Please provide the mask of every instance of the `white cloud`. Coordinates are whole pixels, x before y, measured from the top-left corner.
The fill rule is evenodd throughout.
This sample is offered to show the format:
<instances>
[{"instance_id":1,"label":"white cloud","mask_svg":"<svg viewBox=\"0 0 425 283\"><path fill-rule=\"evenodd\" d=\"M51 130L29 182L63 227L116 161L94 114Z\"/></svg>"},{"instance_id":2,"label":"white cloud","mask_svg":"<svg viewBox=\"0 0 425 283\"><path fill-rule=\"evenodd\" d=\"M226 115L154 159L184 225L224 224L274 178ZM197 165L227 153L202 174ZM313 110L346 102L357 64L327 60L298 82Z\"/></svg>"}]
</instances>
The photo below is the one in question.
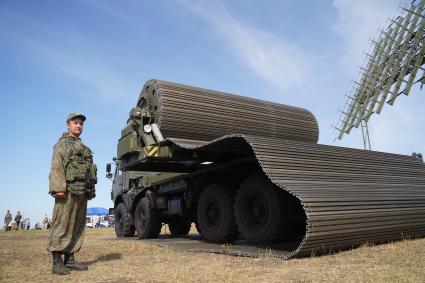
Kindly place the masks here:
<instances>
[{"instance_id":1,"label":"white cloud","mask_svg":"<svg viewBox=\"0 0 425 283\"><path fill-rule=\"evenodd\" d=\"M425 146L423 142L425 139L424 124L425 126L425 117L422 110L424 102L423 93L419 93L418 88L416 88L408 97L402 96L399 97L393 107L386 105L382 114L374 116L371 125L371 141L374 148L381 151L409 154L415 151L420 152L425 154Z\"/></svg>"},{"instance_id":2,"label":"white cloud","mask_svg":"<svg viewBox=\"0 0 425 283\"><path fill-rule=\"evenodd\" d=\"M85 56L77 55L70 50L61 49L52 47L30 37L25 35L14 34L14 39L21 43L20 46L24 46L35 62L54 72L58 72L83 82L88 88L87 93L98 97L114 99L126 97L134 97L134 87L128 80L124 78L116 71L109 66L98 62L93 56Z\"/></svg>"},{"instance_id":3,"label":"white cloud","mask_svg":"<svg viewBox=\"0 0 425 283\"><path fill-rule=\"evenodd\" d=\"M398 5L400 0L374 0L376 1L362 0L353 1L351 0L334 0L333 5L337 13L337 19L334 30L341 35L345 43L342 59L342 63L352 72L356 66L362 63L363 53L368 51L371 44L369 40L377 37L380 28L386 28L389 23L386 19L393 17L399 13Z\"/></svg>"},{"instance_id":4,"label":"white cloud","mask_svg":"<svg viewBox=\"0 0 425 283\"><path fill-rule=\"evenodd\" d=\"M311 67L311 59L303 49L294 43L283 39L267 31L258 29L240 21L233 17L223 4L218 1L187 1L183 0L177 2L207 23L211 28L215 32L220 36L236 55L260 77L279 89L283 91L287 90L292 87L302 89Z\"/></svg>"},{"instance_id":5,"label":"white cloud","mask_svg":"<svg viewBox=\"0 0 425 283\"><path fill-rule=\"evenodd\" d=\"M120 9L115 8L117 7L112 7L105 1L100 1L82 0L83 3L88 6L98 10L108 15L112 16L133 26L132 18L130 16L128 12L124 12L124 10L129 9L127 5L120 5L117 3L114 4L118 4Z\"/></svg>"}]
</instances>

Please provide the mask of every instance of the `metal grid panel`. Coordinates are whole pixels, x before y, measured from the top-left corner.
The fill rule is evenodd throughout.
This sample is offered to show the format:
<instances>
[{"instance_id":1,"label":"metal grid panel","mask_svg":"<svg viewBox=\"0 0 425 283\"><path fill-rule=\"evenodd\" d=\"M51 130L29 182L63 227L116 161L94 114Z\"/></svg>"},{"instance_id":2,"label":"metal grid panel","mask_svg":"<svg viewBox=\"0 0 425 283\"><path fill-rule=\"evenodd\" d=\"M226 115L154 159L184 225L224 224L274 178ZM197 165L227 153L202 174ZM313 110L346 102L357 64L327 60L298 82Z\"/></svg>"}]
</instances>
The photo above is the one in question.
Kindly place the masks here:
<instances>
[{"instance_id":1,"label":"metal grid panel","mask_svg":"<svg viewBox=\"0 0 425 283\"><path fill-rule=\"evenodd\" d=\"M380 114L386 102L390 105L393 105L397 97L402 94L408 95L414 83L419 82L423 83L425 79L424 75L415 81L419 70L424 70L422 67L425 62L424 58L425 54L425 0L411 2L410 8L403 8L405 14L393 20L387 29L381 33L378 39L373 41L373 51L370 55L365 67L361 67L361 78L359 82L354 82L354 94L348 97L345 108L341 112L337 127L338 133L337 139L342 139L344 134L349 134L353 128L358 128L362 121L367 122L374 113Z\"/></svg>"}]
</instances>

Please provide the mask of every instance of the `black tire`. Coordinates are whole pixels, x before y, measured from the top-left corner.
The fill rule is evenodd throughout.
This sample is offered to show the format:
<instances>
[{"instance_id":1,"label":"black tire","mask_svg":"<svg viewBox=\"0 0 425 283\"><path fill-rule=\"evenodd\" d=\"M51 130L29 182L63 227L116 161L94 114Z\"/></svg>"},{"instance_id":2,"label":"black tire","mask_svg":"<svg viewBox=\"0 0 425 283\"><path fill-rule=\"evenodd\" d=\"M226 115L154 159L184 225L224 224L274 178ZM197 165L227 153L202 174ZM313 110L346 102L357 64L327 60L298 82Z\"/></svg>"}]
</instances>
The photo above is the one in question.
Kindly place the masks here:
<instances>
[{"instance_id":1,"label":"black tire","mask_svg":"<svg viewBox=\"0 0 425 283\"><path fill-rule=\"evenodd\" d=\"M219 243L230 243L237 239L238 234L233 211L235 192L234 188L229 186L214 184L206 187L202 193L199 200L197 210L197 221L201 235L206 240Z\"/></svg>"},{"instance_id":2,"label":"black tire","mask_svg":"<svg viewBox=\"0 0 425 283\"><path fill-rule=\"evenodd\" d=\"M117 237L133 237L135 232L135 227L131 222L130 216L124 204L125 203L119 203L116 207L114 211L115 225L115 232Z\"/></svg>"},{"instance_id":3,"label":"black tire","mask_svg":"<svg viewBox=\"0 0 425 283\"><path fill-rule=\"evenodd\" d=\"M286 209L284 199L284 193L263 176L255 175L244 180L241 184L235 199L235 220L239 231L244 239L251 243L267 243L276 242L283 239L288 233L288 223Z\"/></svg>"},{"instance_id":4,"label":"black tire","mask_svg":"<svg viewBox=\"0 0 425 283\"><path fill-rule=\"evenodd\" d=\"M182 217L178 217L180 218L173 218L169 219L168 224L171 235L176 236L180 236L187 235L189 232L191 228L191 221L186 218Z\"/></svg>"},{"instance_id":5,"label":"black tire","mask_svg":"<svg viewBox=\"0 0 425 283\"><path fill-rule=\"evenodd\" d=\"M140 199L136 207L135 214L135 224L137 232L139 239L157 238L160 233L162 225L161 217L158 211L151 205L148 196Z\"/></svg>"}]
</instances>

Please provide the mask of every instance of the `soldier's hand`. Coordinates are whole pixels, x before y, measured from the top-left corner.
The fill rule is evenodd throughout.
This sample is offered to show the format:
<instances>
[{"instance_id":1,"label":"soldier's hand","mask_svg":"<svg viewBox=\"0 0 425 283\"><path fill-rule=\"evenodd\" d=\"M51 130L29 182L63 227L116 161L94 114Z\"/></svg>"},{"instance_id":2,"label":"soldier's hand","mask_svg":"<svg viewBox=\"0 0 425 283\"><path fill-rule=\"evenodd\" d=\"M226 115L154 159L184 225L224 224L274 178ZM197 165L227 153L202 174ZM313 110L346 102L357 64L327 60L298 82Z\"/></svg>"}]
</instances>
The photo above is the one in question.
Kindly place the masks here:
<instances>
[{"instance_id":1,"label":"soldier's hand","mask_svg":"<svg viewBox=\"0 0 425 283\"><path fill-rule=\"evenodd\" d=\"M66 193L64 192L56 192L54 196L54 197L58 199L62 199L66 197Z\"/></svg>"}]
</instances>

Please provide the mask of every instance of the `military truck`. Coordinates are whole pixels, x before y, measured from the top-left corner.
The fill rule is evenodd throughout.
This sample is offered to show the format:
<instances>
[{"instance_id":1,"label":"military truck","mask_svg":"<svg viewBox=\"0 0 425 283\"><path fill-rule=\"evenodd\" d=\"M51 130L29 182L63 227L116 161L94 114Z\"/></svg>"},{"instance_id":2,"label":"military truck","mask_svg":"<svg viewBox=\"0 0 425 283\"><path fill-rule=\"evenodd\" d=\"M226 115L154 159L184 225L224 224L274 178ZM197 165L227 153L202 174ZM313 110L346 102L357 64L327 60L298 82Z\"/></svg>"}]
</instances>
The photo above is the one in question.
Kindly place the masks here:
<instances>
[{"instance_id":1,"label":"military truck","mask_svg":"<svg viewBox=\"0 0 425 283\"><path fill-rule=\"evenodd\" d=\"M157 238L163 224L168 224L173 235L186 235L189 231L191 223L195 223L199 233L208 242L231 243L237 239L243 239L250 244L292 243L291 253L286 256L320 253L355 246L367 242L378 242L398 239L408 236L423 236L425 232L425 165L416 157L330 146L318 144L318 124L313 114L304 109L206 89L157 80L151 80L145 83L134 108L130 110L129 117L118 142L112 197L115 209L117 236L133 236L136 230L139 239ZM111 166L107 165L107 176L112 177Z\"/></svg>"},{"instance_id":2,"label":"military truck","mask_svg":"<svg viewBox=\"0 0 425 283\"><path fill-rule=\"evenodd\" d=\"M215 166L208 161L201 164L203 168L192 173L152 172L125 171L121 172L118 161L114 172L111 198L114 203L115 229L117 237L130 237L135 235L135 230L139 239L156 238L159 234L163 224L167 224L171 235L180 236L189 234L192 222L196 224L198 231L206 240L219 243L232 242L238 238L238 232L233 214L233 200L236 192L235 187L244 180L245 170L253 172L255 171L255 165L252 159L243 158L224 166ZM301 207L296 206L293 199L284 199L277 190L269 185L262 188L266 192L261 200L252 199L252 210L248 210L250 225L261 225L268 218L264 214L271 212L281 214L278 207L270 208L268 212L264 202L281 202L286 201L289 208L289 219L292 223L302 233L305 226L305 216ZM270 224L269 234L264 235L248 234L250 242L254 243L276 241L282 232ZM107 165L107 176L112 177L110 165ZM251 181L259 181L249 179L244 186L252 186ZM236 170L234 166L240 166L243 170ZM294 228L292 235L297 233ZM268 194L266 189L271 190Z\"/></svg>"},{"instance_id":3,"label":"military truck","mask_svg":"<svg viewBox=\"0 0 425 283\"><path fill-rule=\"evenodd\" d=\"M131 109L127 123L121 132L121 137L118 143L117 156L114 160L116 165L113 180L112 198L115 210L115 230L118 237L134 235L135 231L140 239L153 238L158 236L163 224L168 224L171 235L185 235L190 231L191 223L195 223L199 232L205 240L221 243L232 242L237 239L242 231L244 239L252 243L262 243L279 241L283 238L303 237L305 231L306 217L299 201L293 196L284 192L271 183L261 170L255 157L249 149L231 145L222 149L191 150L167 143L157 122L160 101L150 92L147 96L143 90L135 108ZM306 136L315 134L316 125L314 119L305 123L307 131L311 128L313 133L302 133ZM110 163L107 167L107 177L112 178ZM190 144L200 144L200 139L192 139ZM267 103L261 106L270 110L271 105ZM283 229L288 225L292 226L290 230ZM306 112L306 120L312 119ZM224 129L223 133L231 133ZM296 112L301 110L292 108ZM251 101L258 104L256 100Z\"/></svg>"}]
</instances>

